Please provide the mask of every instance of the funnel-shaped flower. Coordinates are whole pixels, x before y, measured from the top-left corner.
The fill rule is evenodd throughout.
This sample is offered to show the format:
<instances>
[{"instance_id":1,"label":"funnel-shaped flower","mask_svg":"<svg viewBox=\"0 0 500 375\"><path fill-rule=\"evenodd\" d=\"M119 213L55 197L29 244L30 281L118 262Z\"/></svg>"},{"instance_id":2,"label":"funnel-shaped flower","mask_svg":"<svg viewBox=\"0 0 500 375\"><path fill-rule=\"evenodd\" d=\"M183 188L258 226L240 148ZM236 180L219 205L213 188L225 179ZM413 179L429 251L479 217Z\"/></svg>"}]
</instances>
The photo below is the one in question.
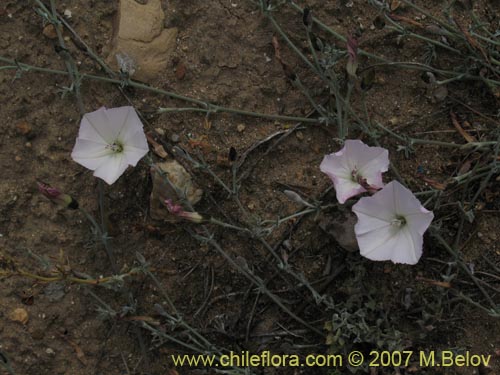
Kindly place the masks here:
<instances>
[{"instance_id":1,"label":"funnel-shaped flower","mask_svg":"<svg viewBox=\"0 0 500 375\"><path fill-rule=\"evenodd\" d=\"M359 140L346 140L344 148L338 152L325 156L320 166L321 171L328 175L333 181L338 201L343 204L349 198L367 191L375 191L383 187L382 176L382 172L387 172L389 164L388 150L378 147L370 147Z\"/></svg>"},{"instance_id":2,"label":"funnel-shaped flower","mask_svg":"<svg viewBox=\"0 0 500 375\"><path fill-rule=\"evenodd\" d=\"M411 191L406 188L397 181L393 181L371 197L363 197L353 206L352 210L358 216L358 221L354 228L361 255L372 260L390 260L395 263L416 264L422 255L423 235L434 218L433 213L425 209Z\"/></svg>"},{"instance_id":3,"label":"funnel-shaped flower","mask_svg":"<svg viewBox=\"0 0 500 375\"><path fill-rule=\"evenodd\" d=\"M120 177L129 165L134 166L149 151L142 123L132 106L123 107L107 109L102 107L96 111L85 114L82 119L78 137L71 156L78 163L89 169L94 171L94 176L99 177L111 185Z\"/></svg>"}]
</instances>

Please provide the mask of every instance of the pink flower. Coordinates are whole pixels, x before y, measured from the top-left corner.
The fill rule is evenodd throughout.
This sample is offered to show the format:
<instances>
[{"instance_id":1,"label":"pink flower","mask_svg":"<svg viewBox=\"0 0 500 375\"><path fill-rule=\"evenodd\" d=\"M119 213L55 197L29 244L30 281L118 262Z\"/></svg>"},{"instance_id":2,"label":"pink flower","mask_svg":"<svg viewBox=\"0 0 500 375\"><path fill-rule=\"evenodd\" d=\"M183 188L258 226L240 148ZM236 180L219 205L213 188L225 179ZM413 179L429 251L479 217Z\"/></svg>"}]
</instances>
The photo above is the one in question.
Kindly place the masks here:
<instances>
[{"instance_id":1,"label":"pink flower","mask_svg":"<svg viewBox=\"0 0 500 375\"><path fill-rule=\"evenodd\" d=\"M346 140L344 148L338 152L325 156L320 166L321 171L328 175L332 180L336 191L337 199L342 204L349 198L368 191L373 192L383 187L382 176L382 172L387 172L389 164L388 150L378 147L370 147L359 140Z\"/></svg>"},{"instance_id":2,"label":"pink flower","mask_svg":"<svg viewBox=\"0 0 500 375\"><path fill-rule=\"evenodd\" d=\"M422 255L423 235L434 218L433 213L424 208L412 192L396 181L393 181L371 197L363 197L353 206L352 210L358 216L358 221L354 228L361 255L369 259L378 261L389 260L395 263L416 264Z\"/></svg>"},{"instance_id":3,"label":"pink flower","mask_svg":"<svg viewBox=\"0 0 500 375\"><path fill-rule=\"evenodd\" d=\"M101 178L111 186L124 172L128 166L135 166L140 159L149 151L147 141L143 130L143 126L133 107L123 107L107 109L102 107L96 111L85 114L82 119L78 136L71 157L78 163L89 169L94 171L94 176Z\"/></svg>"}]
</instances>

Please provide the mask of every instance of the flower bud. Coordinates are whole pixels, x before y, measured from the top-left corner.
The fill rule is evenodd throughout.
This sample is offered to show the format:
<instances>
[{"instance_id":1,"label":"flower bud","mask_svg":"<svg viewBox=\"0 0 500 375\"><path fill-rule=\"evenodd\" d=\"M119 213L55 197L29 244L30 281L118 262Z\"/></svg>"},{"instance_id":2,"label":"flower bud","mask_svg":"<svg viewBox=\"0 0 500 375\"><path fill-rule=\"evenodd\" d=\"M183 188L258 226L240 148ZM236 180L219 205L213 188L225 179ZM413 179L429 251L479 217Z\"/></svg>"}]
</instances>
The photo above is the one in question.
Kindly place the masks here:
<instances>
[{"instance_id":1,"label":"flower bud","mask_svg":"<svg viewBox=\"0 0 500 375\"><path fill-rule=\"evenodd\" d=\"M172 200L167 198L164 202L168 210L171 214L183 219L196 223L200 223L203 222L203 218L199 213L195 212L185 211L181 205L179 204L174 204Z\"/></svg>"},{"instance_id":2,"label":"flower bud","mask_svg":"<svg viewBox=\"0 0 500 375\"><path fill-rule=\"evenodd\" d=\"M60 190L40 181L37 181L38 189L44 196L53 202L63 207L73 209L78 209L78 202L69 195L62 192Z\"/></svg>"}]
</instances>

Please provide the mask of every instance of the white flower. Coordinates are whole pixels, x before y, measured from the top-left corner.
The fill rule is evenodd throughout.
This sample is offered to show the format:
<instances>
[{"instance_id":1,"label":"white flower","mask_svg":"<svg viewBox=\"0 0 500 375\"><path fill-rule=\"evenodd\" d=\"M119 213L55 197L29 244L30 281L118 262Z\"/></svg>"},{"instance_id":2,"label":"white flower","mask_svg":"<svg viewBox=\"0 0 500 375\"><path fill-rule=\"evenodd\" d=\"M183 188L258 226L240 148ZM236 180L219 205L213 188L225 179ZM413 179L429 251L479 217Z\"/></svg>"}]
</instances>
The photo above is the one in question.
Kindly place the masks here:
<instances>
[{"instance_id":1,"label":"white flower","mask_svg":"<svg viewBox=\"0 0 500 375\"><path fill-rule=\"evenodd\" d=\"M333 181L338 201L343 204L349 198L370 190L375 191L383 187L382 176L382 172L387 172L389 164L388 150L378 147L370 147L359 140L346 140L344 148L338 152L325 156L320 166L321 171L327 174Z\"/></svg>"},{"instance_id":2,"label":"white flower","mask_svg":"<svg viewBox=\"0 0 500 375\"><path fill-rule=\"evenodd\" d=\"M412 192L396 181L393 181L371 197L363 197L353 206L352 210L358 216L358 221L354 228L361 255L372 260L390 260L395 263L416 264L422 255L423 235L434 218L433 213L424 208Z\"/></svg>"},{"instance_id":3,"label":"white flower","mask_svg":"<svg viewBox=\"0 0 500 375\"><path fill-rule=\"evenodd\" d=\"M142 157L149 151L147 141L143 129L143 124L132 106L107 109L102 107L96 111L84 115L81 121L79 134L71 155L73 160L87 168L94 171L94 176L99 177L111 185L120 177L129 165L135 166Z\"/></svg>"}]
</instances>

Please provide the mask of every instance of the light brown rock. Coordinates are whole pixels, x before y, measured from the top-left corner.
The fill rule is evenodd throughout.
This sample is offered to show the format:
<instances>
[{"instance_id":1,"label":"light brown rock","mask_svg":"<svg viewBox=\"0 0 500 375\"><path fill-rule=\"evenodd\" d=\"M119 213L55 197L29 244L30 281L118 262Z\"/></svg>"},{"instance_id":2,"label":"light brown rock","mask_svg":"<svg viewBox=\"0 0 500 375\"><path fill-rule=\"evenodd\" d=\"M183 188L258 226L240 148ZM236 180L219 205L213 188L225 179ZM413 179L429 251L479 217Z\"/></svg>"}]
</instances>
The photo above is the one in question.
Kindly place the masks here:
<instances>
[{"instance_id":1,"label":"light brown rock","mask_svg":"<svg viewBox=\"0 0 500 375\"><path fill-rule=\"evenodd\" d=\"M133 60L135 67L134 79L150 82L156 78L167 68L171 55L176 46L177 28L164 29L164 20L165 16L161 6L161 0L149 0L147 4L142 5L133 0L121 0L115 24L113 46L107 60L111 67L120 70L116 58L117 54L128 56Z\"/></svg>"},{"instance_id":2,"label":"light brown rock","mask_svg":"<svg viewBox=\"0 0 500 375\"><path fill-rule=\"evenodd\" d=\"M21 323L24 325L28 323L29 317L28 313L25 309L21 308L16 308L9 314L9 318L13 321Z\"/></svg>"},{"instance_id":3,"label":"light brown rock","mask_svg":"<svg viewBox=\"0 0 500 375\"><path fill-rule=\"evenodd\" d=\"M189 174L181 164L174 160L155 164L156 167L151 168L151 174L153 182L153 187L150 199L150 216L156 220L162 220L172 222L180 221L178 217L171 214L164 203L165 199L171 199L174 204L182 204L182 197L179 197L176 191L167 181L165 177L180 191L184 193L190 204L194 205L200 201L203 191L195 186ZM183 208L189 211L185 204ZM161 174L158 169L162 172Z\"/></svg>"},{"instance_id":4,"label":"light brown rock","mask_svg":"<svg viewBox=\"0 0 500 375\"><path fill-rule=\"evenodd\" d=\"M56 39L57 37L57 32L55 27L53 24L49 24L45 26L42 32L44 36L50 39Z\"/></svg>"}]
</instances>

